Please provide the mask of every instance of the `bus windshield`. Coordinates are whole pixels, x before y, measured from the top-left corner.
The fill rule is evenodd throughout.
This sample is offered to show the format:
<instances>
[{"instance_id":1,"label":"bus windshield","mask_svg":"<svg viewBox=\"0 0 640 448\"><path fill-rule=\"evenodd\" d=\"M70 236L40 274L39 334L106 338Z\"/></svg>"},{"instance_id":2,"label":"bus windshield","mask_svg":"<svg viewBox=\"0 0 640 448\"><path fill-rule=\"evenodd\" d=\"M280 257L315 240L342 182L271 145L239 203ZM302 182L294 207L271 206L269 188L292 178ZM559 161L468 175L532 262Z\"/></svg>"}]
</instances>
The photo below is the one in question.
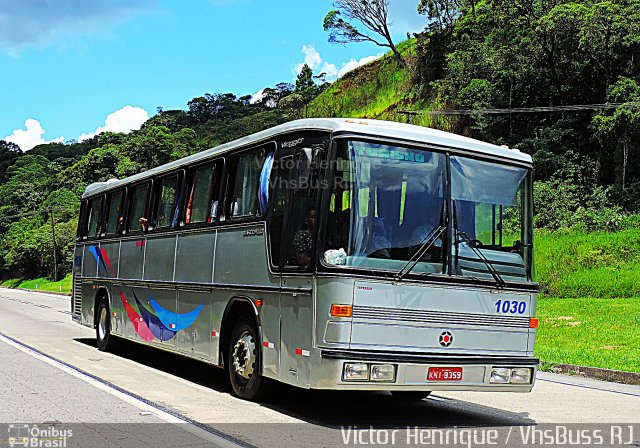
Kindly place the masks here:
<instances>
[{"instance_id":1,"label":"bus windshield","mask_svg":"<svg viewBox=\"0 0 640 448\"><path fill-rule=\"evenodd\" d=\"M349 141L339 145L329 207L323 260L327 265L389 271L399 274L399 278L410 272L418 275L445 274L508 282L529 282L530 234L531 216L527 211L530 201L524 200L529 193L527 169L451 155L448 163L446 155L428 150L357 141ZM451 234L453 238L449 244L446 237Z\"/></svg>"}]
</instances>

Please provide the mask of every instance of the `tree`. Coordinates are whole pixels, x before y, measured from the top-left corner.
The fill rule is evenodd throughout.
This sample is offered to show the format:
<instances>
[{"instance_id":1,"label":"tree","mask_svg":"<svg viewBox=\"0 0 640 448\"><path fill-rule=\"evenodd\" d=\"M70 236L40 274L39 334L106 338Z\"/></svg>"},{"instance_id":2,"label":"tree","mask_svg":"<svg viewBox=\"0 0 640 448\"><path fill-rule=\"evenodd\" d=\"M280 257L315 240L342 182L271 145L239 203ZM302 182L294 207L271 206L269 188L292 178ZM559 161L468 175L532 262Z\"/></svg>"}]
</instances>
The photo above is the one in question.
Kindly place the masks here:
<instances>
[{"instance_id":1,"label":"tree","mask_svg":"<svg viewBox=\"0 0 640 448\"><path fill-rule=\"evenodd\" d=\"M458 18L468 10L470 10L474 16L476 0L421 0L418 6L418 12L427 16L431 21L428 27L434 31L443 32L451 32Z\"/></svg>"},{"instance_id":2,"label":"tree","mask_svg":"<svg viewBox=\"0 0 640 448\"><path fill-rule=\"evenodd\" d=\"M593 125L597 136L603 146L613 146L617 151L614 163L616 167L616 180L622 192L627 188L629 169L633 169L636 175L640 174L640 165L637 161L637 157L633 158L634 167L630 167L630 151L636 154L639 148L638 142L640 138L640 86L634 79L622 78L610 88L606 99L611 102L622 103L611 113L600 113L593 118Z\"/></svg>"},{"instance_id":3,"label":"tree","mask_svg":"<svg viewBox=\"0 0 640 448\"><path fill-rule=\"evenodd\" d=\"M340 44L363 42L371 42L379 46L390 48L396 58L401 65L405 65L405 61L393 42L388 25L388 0L336 0L333 5L335 9L329 12L324 19L324 30L329 32L329 42ZM349 21L357 21L366 29L383 39L373 37L369 32L359 30ZM344 16L347 20L340 17Z\"/></svg>"},{"instance_id":4,"label":"tree","mask_svg":"<svg viewBox=\"0 0 640 448\"><path fill-rule=\"evenodd\" d=\"M207 93L202 97L197 97L188 102L189 111L188 114L194 124L200 124L205 123L210 120L224 120L240 118L254 113L249 102L251 96L247 95L239 98L233 93L219 93L211 94Z\"/></svg>"},{"instance_id":5,"label":"tree","mask_svg":"<svg viewBox=\"0 0 640 448\"><path fill-rule=\"evenodd\" d=\"M268 109L272 109L278 107L280 100L292 93L294 89L294 85L290 83L279 83L273 88L269 87L265 88L262 92L262 98L258 103L263 107Z\"/></svg>"},{"instance_id":6,"label":"tree","mask_svg":"<svg viewBox=\"0 0 640 448\"><path fill-rule=\"evenodd\" d=\"M22 154L22 152L18 145L11 142L7 142L3 140L0 140L0 184L7 180L6 175L7 170Z\"/></svg>"},{"instance_id":7,"label":"tree","mask_svg":"<svg viewBox=\"0 0 640 448\"><path fill-rule=\"evenodd\" d=\"M311 101L314 98L319 94L319 90L313 78L313 70L305 63L297 77L294 93L301 96L305 107L305 118L307 115L307 111L306 107Z\"/></svg>"}]
</instances>

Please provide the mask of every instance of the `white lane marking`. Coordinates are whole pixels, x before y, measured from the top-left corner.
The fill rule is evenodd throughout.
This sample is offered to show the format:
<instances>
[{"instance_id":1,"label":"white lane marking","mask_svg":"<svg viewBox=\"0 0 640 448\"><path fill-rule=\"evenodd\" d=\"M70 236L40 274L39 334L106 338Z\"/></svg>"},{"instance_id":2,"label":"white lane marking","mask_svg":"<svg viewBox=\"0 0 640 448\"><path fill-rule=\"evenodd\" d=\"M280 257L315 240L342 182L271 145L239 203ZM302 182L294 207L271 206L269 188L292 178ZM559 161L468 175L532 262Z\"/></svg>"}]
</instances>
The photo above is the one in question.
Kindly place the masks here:
<instances>
[{"instance_id":1,"label":"white lane marking","mask_svg":"<svg viewBox=\"0 0 640 448\"><path fill-rule=\"evenodd\" d=\"M228 448L235 447L241 446L224 438L211 433L185 420L179 418L151 405L111 387L91 377L73 369L58 361L42 354L34 351L0 334L0 341L66 373L87 383L140 409L144 412L148 412L169 423L176 424L180 424L182 428L201 438L213 443L220 447Z\"/></svg>"}]
</instances>

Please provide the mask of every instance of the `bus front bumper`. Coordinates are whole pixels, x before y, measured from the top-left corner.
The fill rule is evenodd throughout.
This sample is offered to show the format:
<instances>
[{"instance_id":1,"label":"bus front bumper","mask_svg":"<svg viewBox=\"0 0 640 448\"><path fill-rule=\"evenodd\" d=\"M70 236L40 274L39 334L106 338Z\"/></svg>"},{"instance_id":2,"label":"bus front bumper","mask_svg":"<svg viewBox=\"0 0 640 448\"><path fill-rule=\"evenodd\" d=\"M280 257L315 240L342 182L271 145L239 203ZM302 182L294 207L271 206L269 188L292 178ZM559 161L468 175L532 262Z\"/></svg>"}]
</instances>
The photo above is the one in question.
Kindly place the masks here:
<instances>
[{"instance_id":1,"label":"bus front bumper","mask_svg":"<svg viewBox=\"0 0 640 448\"><path fill-rule=\"evenodd\" d=\"M400 352L386 352L320 349L320 365L312 369L311 388L345 390L436 391L479 391L530 392L534 384L539 359L531 357L447 355L435 355ZM356 375L349 377L355 371Z\"/></svg>"}]
</instances>

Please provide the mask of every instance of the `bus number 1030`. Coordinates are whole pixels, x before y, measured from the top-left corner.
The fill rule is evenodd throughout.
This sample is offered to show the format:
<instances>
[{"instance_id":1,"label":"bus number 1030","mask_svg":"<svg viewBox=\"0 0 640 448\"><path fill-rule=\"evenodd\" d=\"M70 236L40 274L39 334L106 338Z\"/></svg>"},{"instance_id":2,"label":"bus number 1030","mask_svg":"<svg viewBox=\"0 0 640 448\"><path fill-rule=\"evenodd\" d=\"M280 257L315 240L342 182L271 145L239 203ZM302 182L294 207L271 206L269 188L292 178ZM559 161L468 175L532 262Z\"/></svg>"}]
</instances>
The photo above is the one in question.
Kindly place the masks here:
<instances>
[{"instance_id":1,"label":"bus number 1030","mask_svg":"<svg viewBox=\"0 0 640 448\"><path fill-rule=\"evenodd\" d=\"M519 314L521 315L525 313L527 305L525 301L511 301L505 300L507 301L498 300L495 304L497 313L514 314Z\"/></svg>"}]
</instances>

